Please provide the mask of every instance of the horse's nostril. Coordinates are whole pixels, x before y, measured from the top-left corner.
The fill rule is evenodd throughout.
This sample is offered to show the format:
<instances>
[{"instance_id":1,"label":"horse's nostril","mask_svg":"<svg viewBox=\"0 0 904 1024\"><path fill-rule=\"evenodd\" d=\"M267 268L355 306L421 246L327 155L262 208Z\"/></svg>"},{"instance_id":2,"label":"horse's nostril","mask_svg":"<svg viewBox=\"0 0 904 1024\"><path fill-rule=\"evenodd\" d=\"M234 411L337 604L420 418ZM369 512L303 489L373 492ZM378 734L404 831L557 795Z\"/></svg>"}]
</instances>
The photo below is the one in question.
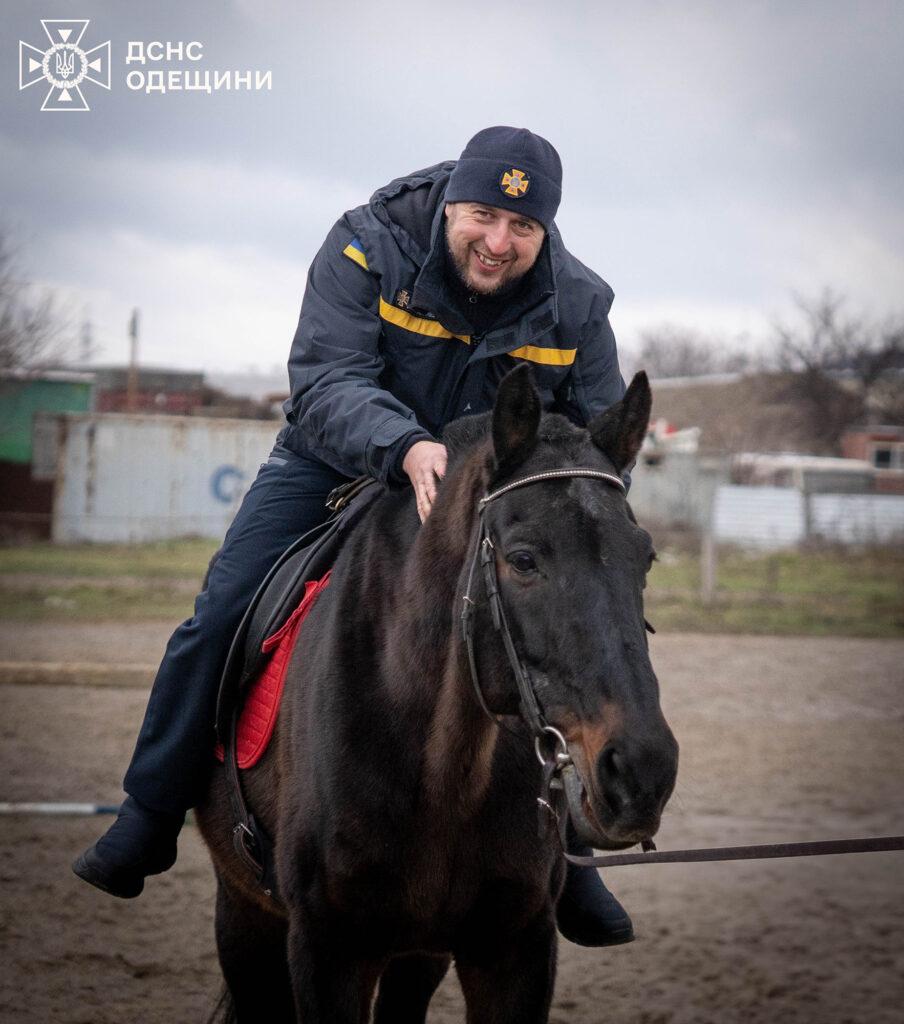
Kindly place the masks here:
<instances>
[{"instance_id":1,"label":"horse's nostril","mask_svg":"<svg viewBox=\"0 0 904 1024\"><path fill-rule=\"evenodd\" d=\"M624 803L621 784L623 776L623 762L622 757L614 746L610 745L601 752L598 772L600 781L602 785L602 795L612 814L617 817L623 809Z\"/></svg>"},{"instance_id":2,"label":"horse's nostril","mask_svg":"<svg viewBox=\"0 0 904 1024\"><path fill-rule=\"evenodd\" d=\"M602 756L603 768L607 776L612 780L621 775L623 766L622 759L616 748L610 745L604 749Z\"/></svg>"}]
</instances>

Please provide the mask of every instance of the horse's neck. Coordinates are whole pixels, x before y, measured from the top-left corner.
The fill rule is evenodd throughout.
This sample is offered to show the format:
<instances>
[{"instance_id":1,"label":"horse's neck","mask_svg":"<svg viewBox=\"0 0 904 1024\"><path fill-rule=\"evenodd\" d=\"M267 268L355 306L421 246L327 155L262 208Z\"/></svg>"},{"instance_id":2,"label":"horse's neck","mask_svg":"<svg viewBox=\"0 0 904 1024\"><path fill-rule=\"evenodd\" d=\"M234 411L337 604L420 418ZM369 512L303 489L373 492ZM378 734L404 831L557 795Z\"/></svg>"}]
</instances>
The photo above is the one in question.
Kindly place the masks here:
<instances>
[{"instance_id":1,"label":"horse's neck","mask_svg":"<svg viewBox=\"0 0 904 1024\"><path fill-rule=\"evenodd\" d=\"M438 697L433 707L423 749L424 792L430 804L452 811L457 817L468 818L479 808L488 789L499 729L477 706L470 693L462 693L460 667L449 659L440 683Z\"/></svg>"},{"instance_id":2,"label":"horse's neck","mask_svg":"<svg viewBox=\"0 0 904 1024\"><path fill-rule=\"evenodd\" d=\"M393 687L399 698L419 706L422 720L428 722L422 738L425 794L431 802L466 816L478 807L488 786L499 728L486 716L475 700L459 628L458 589L474 526L476 502L482 489L481 468L484 460L478 451L446 478L437 501L409 553L403 573L404 598L398 605L394 636L397 647L389 652L393 662Z\"/></svg>"}]
</instances>

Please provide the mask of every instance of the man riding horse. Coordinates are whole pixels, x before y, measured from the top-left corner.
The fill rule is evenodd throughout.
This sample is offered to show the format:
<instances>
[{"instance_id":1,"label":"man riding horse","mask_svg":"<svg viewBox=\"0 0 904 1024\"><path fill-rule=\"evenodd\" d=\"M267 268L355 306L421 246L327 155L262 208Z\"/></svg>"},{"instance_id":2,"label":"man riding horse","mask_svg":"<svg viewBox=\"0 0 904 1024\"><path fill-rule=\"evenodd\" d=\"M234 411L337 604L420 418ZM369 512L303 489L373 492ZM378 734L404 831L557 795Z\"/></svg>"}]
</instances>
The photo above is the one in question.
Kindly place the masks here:
<instances>
[{"instance_id":1,"label":"man riding horse","mask_svg":"<svg viewBox=\"0 0 904 1024\"><path fill-rule=\"evenodd\" d=\"M553 220L561 198L561 161L550 142L524 129L492 126L473 136L458 161L445 162L393 181L336 223L312 264L288 364L292 395L285 406L287 422L237 513L195 605L194 615L174 632L160 666L124 785L127 796L112 827L72 865L77 875L102 890L127 899L141 894L146 876L166 871L175 861L177 836L186 814L205 794L213 758L216 691L233 635L256 590L277 558L295 539L325 520L327 493L350 478L367 474L389 485L413 485L421 521L427 517L446 466L446 449L437 440L450 420L491 410L500 379L520 360L530 363L546 409L563 413L581 427L620 399L625 391L608 314L614 295L610 287L566 250ZM563 936L583 945L605 946L633 939L631 919L592 868L569 868L556 919Z\"/></svg>"}]
</instances>

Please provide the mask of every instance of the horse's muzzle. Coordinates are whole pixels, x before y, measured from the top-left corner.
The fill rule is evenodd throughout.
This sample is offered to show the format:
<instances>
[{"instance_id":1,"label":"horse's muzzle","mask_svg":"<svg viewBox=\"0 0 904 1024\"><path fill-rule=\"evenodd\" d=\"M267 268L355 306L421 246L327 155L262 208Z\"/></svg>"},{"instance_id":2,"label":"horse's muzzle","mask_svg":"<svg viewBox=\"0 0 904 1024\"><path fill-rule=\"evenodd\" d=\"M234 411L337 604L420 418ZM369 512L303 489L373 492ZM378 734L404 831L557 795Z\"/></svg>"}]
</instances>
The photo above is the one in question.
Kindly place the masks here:
<instances>
[{"instance_id":1,"label":"horse's muzzle","mask_svg":"<svg viewBox=\"0 0 904 1024\"><path fill-rule=\"evenodd\" d=\"M588 842L600 849L623 848L652 838L658 830L663 810L673 790L677 773L678 745L664 721L654 741L630 741L624 736L610 739L598 753L588 750L586 744L576 744L570 747L582 788L580 807L587 822L595 834L594 838L584 835ZM574 793L570 802L574 807Z\"/></svg>"}]
</instances>

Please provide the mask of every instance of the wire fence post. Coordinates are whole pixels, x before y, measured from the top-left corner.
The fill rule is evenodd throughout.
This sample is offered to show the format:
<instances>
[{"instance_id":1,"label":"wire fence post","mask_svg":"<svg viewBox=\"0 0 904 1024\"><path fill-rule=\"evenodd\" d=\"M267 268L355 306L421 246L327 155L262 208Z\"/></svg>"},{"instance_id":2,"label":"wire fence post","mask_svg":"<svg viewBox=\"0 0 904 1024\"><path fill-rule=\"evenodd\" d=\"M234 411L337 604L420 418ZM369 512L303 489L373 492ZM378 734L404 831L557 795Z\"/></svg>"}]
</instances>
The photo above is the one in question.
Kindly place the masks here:
<instances>
[{"instance_id":1,"label":"wire fence post","mask_svg":"<svg viewBox=\"0 0 904 1024\"><path fill-rule=\"evenodd\" d=\"M717 586L717 547L714 532L711 525L708 525L703 534L701 549L701 598L703 603L707 605L714 603Z\"/></svg>"},{"instance_id":2,"label":"wire fence post","mask_svg":"<svg viewBox=\"0 0 904 1024\"><path fill-rule=\"evenodd\" d=\"M716 487L710 496L709 507L702 530L700 557L700 600L705 605L710 605L716 600L718 564L718 555L716 535L716 509L718 498L718 487Z\"/></svg>"}]
</instances>

